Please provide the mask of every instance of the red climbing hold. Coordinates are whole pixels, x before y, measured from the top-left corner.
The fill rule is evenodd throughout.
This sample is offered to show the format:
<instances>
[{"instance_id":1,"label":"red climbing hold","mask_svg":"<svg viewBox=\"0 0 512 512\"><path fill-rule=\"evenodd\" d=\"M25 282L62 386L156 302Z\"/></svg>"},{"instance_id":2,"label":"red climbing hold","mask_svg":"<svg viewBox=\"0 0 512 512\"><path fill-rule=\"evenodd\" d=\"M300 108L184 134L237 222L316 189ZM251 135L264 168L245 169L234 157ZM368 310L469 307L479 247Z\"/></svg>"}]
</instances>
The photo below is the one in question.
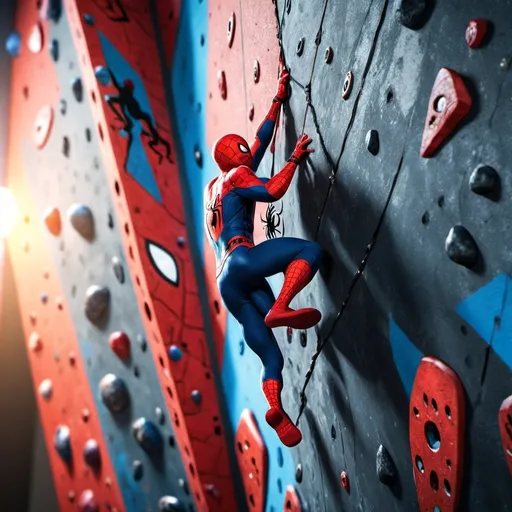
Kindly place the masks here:
<instances>
[{"instance_id":1,"label":"red climbing hold","mask_svg":"<svg viewBox=\"0 0 512 512\"><path fill-rule=\"evenodd\" d=\"M130 357L130 341L126 333L122 332L113 332L109 338L109 344L113 352L121 359L126 359Z\"/></svg>"},{"instance_id":2,"label":"red climbing hold","mask_svg":"<svg viewBox=\"0 0 512 512\"><path fill-rule=\"evenodd\" d=\"M456 512L460 493L464 461L465 411L464 391L458 376L445 363L430 357L423 357L416 375L410 401L410 418L409 423L410 445L413 466L413 470L420 510L442 510L442 512Z\"/></svg>"},{"instance_id":3,"label":"red climbing hold","mask_svg":"<svg viewBox=\"0 0 512 512\"><path fill-rule=\"evenodd\" d=\"M218 71L217 77L218 81L218 86L221 97L224 101L227 97L227 90L226 79L224 71Z\"/></svg>"},{"instance_id":4,"label":"red climbing hold","mask_svg":"<svg viewBox=\"0 0 512 512\"><path fill-rule=\"evenodd\" d=\"M264 512L268 475L268 454L267 449L254 416L250 410L246 409L241 414L235 438L237 458L249 507L252 512Z\"/></svg>"},{"instance_id":5,"label":"red climbing hold","mask_svg":"<svg viewBox=\"0 0 512 512\"><path fill-rule=\"evenodd\" d=\"M296 490L293 486L289 485L286 489L286 493L285 495L283 512L302 512L302 507L300 499L298 494Z\"/></svg>"},{"instance_id":6,"label":"red climbing hold","mask_svg":"<svg viewBox=\"0 0 512 512\"><path fill-rule=\"evenodd\" d=\"M435 81L430 98L428 111L421 146L421 156L425 158L431 157L434 153L453 131L460 122L470 111L472 104L471 97L466 87L462 78L454 71L447 68L442 68L439 72Z\"/></svg>"},{"instance_id":7,"label":"red climbing hold","mask_svg":"<svg viewBox=\"0 0 512 512\"><path fill-rule=\"evenodd\" d=\"M44 221L46 225L48 230L51 234L55 236L59 236L61 232L62 226L60 211L56 208L50 208L45 212L44 217Z\"/></svg>"},{"instance_id":8,"label":"red climbing hold","mask_svg":"<svg viewBox=\"0 0 512 512\"><path fill-rule=\"evenodd\" d=\"M227 35L228 47L231 48L233 43L235 31L235 24L236 22L235 13L233 12L230 17L228 21L227 31Z\"/></svg>"},{"instance_id":9,"label":"red climbing hold","mask_svg":"<svg viewBox=\"0 0 512 512\"><path fill-rule=\"evenodd\" d=\"M350 484L349 480L348 475L345 471L343 471L340 476L340 479L342 486L347 493L351 492L350 491Z\"/></svg>"},{"instance_id":10,"label":"red climbing hold","mask_svg":"<svg viewBox=\"0 0 512 512\"><path fill-rule=\"evenodd\" d=\"M34 142L37 148L40 149L44 147L49 137L53 124L54 113L51 106L43 106L39 111L37 115L34 127L34 132L33 134Z\"/></svg>"},{"instance_id":11,"label":"red climbing hold","mask_svg":"<svg viewBox=\"0 0 512 512\"><path fill-rule=\"evenodd\" d=\"M503 447L511 476L512 476L512 394L502 402L499 412L499 423Z\"/></svg>"},{"instance_id":12,"label":"red climbing hold","mask_svg":"<svg viewBox=\"0 0 512 512\"><path fill-rule=\"evenodd\" d=\"M477 20L472 20L470 21L466 30L465 37L467 43L470 48L475 49L481 46L485 38L487 31L488 24L486 20L479 19Z\"/></svg>"}]
</instances>

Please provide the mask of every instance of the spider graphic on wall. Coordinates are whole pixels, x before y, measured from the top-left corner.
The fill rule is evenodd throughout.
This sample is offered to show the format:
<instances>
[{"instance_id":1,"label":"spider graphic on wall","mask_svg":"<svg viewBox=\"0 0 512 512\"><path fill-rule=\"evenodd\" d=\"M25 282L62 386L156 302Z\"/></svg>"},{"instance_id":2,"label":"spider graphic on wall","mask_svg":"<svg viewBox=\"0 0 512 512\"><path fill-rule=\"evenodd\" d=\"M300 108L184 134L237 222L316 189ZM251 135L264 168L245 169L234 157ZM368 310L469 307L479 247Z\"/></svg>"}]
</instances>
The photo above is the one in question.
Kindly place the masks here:
<instances>
[{"instance_id":1,"label":"spider graphic on wall","mask_svg":"<svg viewBox=\"0 0 512 512\"><path fill-rule=\"evenodd\" d=\"M266 210L265 219L260 215L261 220L265 234L267 240L276 238L279 236L284 236L285 229L281 217L283 210L283 203L281 203L281 207L280 211L277 211L275 205L271 203L269 203Z\"/></svg>"}]
</instances>

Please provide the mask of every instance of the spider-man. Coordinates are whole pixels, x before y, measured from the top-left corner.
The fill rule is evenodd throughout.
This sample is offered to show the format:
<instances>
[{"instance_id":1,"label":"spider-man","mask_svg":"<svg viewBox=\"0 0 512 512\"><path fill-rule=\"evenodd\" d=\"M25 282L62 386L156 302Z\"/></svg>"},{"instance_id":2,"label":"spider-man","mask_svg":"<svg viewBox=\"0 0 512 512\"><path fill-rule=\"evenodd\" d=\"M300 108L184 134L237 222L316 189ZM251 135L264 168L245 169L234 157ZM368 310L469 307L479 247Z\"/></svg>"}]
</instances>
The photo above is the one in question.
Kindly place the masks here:
<instances>
[{"instance_id":1,"label":"spider-man","mask_svg":"<svg viewBox=\"0 0 512 512\"><path fill-rule=\"evenodd\" d=\"M262 389L270 407L266 414L266 420L286 446L295 446L303 439L300 430L293 424L283 408L281 401L283 357L271 329L280 326L287 326L297 329L308 329L320 321L322 313L312 308L294 310L289 307L291 301L311 280L318 269L322 256L322 250L318 244L295 238L276 238L254 245L253 240L255 202L271 203L281 199L288 189L298 165L314 150L307 148L312 140L305 134L301 136L288 162L280 172L270 179L257 177L255 173L272 138L279 110L287 95L288 73L284 71L279 80L277 92L268 113L259 127L254 141L251 146L240 136L232 134L220 138L213 147L212 155L221 173L207 185L204 196L205 210L205 227L217 260L217 283L225 306L241 325L246 342L262 361ZM266 277L285 272L284 284L276 301Z\"/></svg>"}]
</instances>

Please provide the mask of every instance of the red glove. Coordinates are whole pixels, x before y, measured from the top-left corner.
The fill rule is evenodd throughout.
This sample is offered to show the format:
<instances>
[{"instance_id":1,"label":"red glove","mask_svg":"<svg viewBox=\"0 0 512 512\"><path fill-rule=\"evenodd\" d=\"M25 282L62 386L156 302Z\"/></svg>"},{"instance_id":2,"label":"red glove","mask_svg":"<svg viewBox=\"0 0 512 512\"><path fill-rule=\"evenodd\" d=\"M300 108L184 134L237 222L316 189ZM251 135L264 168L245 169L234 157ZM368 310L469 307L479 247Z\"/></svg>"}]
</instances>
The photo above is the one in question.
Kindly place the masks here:
<instances>
[{"instance_id":1,"label":"red glove","mask_svg":"<svg viewBox=\"0 0 512 512\"><path fill-rule=\"evenodd\" d=\"M293 162L297 164L306 159L310 153L314 153L314 149L309 149L308 146L312 141L307 134L303 134L299 139L296 144L296 146L289 160L289 161Z\"/></svg>"},{"instance_id":2,"label":"red glove","mask_svg":"<svg viewBox=\"0 0 512 512\"><path fill-rule=\"evenodd\" d=\"M275 100L282 103L286 100L287 96L287 92L288 84L290 79L290 75L285 69L281 74L278 83L277 94L276 92Z\"/></svg>"}]
</instances>

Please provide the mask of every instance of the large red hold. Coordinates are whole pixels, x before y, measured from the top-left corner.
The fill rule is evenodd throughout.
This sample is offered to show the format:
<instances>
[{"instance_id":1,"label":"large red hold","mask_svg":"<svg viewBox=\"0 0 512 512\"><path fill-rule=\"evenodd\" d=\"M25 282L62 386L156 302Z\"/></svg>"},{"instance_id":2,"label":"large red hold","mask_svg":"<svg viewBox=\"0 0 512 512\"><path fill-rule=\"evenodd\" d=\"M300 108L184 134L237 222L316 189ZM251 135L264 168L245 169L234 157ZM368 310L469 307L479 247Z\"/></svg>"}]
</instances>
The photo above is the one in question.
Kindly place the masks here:
<instances>
[{"instance_id":1,"label":"large red hold","mask_svg":"<svg viewBox=\"0 0 512 512\"><path fill-rule=\"evenodd\" d=\"M463 387L457 375L444 363L434 358L424 357L421 362L416 375L410 401L410 420L409 427L411 456L420 511L429 511L456 512L459 499L463 474L465 430L465 401Z\"/></svg>"},{"instance_id":2,"label":"large red hold","mask_svg":"<svg viewBox=\"0 0 512 512\"><path fill-rule=\"evenodd\" d=\"M499 412L499 423L503 447L505 452L505 457L512 477L512 394L502 402Z\"/></svg>"},{"instance_id":3,"label":"large red hold","mask_svg":"<svg viewBox=\"0 0 512 512\"><path fill-rule=\"evenodd\" d=\"M460 122L470 111L472 104L472 100L462 78L454 71L447 68L443 68L439 71L431 93L427 115L421 146L421 156L425 158L431 157L443 142L449 137Z\"/></svg>"},{"instance_id":4,"label":"large red hold","mask_svg":"<svg viewBox=\"0 0 512 512\"><path fill-rule=\"evenodd\" d=\"M268 472L268 452L253 413L246 408L241 415L235 438L237 458L242 478L250 512L263 512L265 509L265 500L267 492Z\"/></svg>"}]
</instances>

